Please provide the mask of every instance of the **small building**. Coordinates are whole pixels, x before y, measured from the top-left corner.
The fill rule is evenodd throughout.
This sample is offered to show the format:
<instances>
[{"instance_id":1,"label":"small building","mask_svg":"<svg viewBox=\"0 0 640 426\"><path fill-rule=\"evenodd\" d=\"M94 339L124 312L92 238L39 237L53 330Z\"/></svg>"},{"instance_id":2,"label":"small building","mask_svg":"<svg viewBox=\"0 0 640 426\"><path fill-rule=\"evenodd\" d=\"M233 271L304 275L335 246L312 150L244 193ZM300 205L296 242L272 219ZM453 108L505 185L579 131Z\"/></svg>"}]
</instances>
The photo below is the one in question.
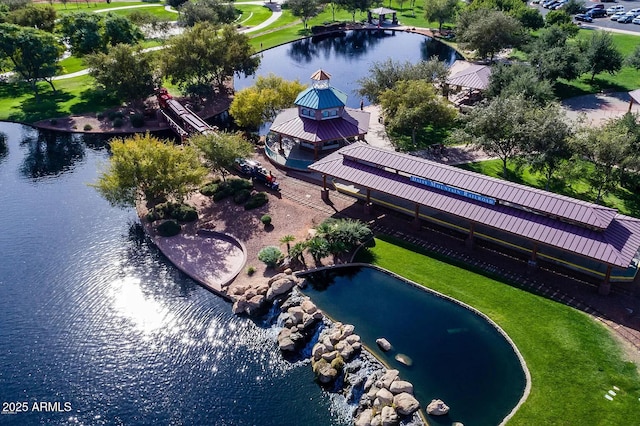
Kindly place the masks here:
<instances>
[{"instance_id":1,"label":"small building","mask_svg":"<svg viewBox=\"0 0 640 426\"><path fill-rule=\"evenodd\" d=\"M312 86L301 92L294 101L295 107L284 110L276 117L269 129L275 136L280 147L284 138L302 148L313 152L314 159L318 159L321 154L329 152L349 144L357 140L363 140L368 131L370 119L370 114L361 110L346 107L347 94L330 85L330 74L322 70L318 70L311 76Z\"/></svg>"},{"instance_id":2,"label":"small building","mask_svg":"<svg viewBox=\"0 0 640 426\"><path fill-rule=\"evenodd\" d=\"M466 238L468 245L472 246L475 240L482 240L498 247L512 255L527 260L532 267L537 267L539 262L571 270L600 283L599 291L603 294L609 293L612 282L622 283L635 281L640 261L640 219L620 214L614 209L487 176L401 153L381 149L357 143L342 149L311 165L309 169L322 174L324 189L322 195L327 198L327 177L332 178L334 186L340 191L362 199L368 211L375 203L413 216L415 225L419 227L424 222L430 222L434 226L446 228Z\"/></svg>"}]
</instances>

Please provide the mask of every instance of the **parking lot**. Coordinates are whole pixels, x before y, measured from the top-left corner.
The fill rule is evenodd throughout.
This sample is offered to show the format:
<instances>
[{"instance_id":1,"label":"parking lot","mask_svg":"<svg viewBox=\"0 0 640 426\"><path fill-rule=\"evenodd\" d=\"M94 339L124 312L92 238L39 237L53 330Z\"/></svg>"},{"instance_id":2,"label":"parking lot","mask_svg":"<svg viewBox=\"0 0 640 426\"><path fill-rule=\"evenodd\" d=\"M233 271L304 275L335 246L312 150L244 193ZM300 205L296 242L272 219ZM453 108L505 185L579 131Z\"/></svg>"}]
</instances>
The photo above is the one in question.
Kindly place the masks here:
<instances>
[{"instance_id":1,"label":"parking lot","mask_svg":"<svg viewBox=\"0 0 640 426\"><path fill-rule=\"evenodd\" d=\"M582 27L589 28L604 28L616 30L634 32L640 34L640 25L629 23L624 24L611 21L609 16L598 18L594 18L592 23L579 23ZM640 7L640 1L636 0L619 0L614 2L602 2L606 10L607 9L615 5L621 5L625 7L625 11L629 11L632 9ZM538 8L543 16L550 11L537 4L531 4L532 7ZM585 1L584 4L586 8L601 2L598 1Z\"/></svg>"}]
</instances>

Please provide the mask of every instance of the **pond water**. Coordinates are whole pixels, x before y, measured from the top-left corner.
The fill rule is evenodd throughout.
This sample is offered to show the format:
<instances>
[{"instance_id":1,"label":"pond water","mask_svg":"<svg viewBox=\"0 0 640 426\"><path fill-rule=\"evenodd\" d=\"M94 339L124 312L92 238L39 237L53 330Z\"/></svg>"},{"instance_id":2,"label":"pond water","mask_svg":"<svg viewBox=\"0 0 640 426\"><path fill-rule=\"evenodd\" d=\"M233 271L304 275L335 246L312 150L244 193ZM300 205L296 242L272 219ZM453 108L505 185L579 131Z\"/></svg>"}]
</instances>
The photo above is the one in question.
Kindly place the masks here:
<instances>
[{"instance_id":1,"label":"pond water","mask_svg":"<svg viewBox=\"0 0 640 426\"><path fill-rule=\"evenodd\" d=\"M415 63L421 60L427 60L434 56L450 64L460 57L454 49L434 39L417 34L398 31L365 30L349 31L339 35L319 39L308 38L269 49L261 53L261 64L255 75L247 78L235 78L236 90L251 86L258 75L265 76L272 73L287 80L298 80L304 84L309 84L311 75L320 67L332 75L331 84L349 95L347 105L353 108L359 108L361 98L355 93L359 87L358 80L369 75L370 68L373 63L392 58L396 61L408 61Z\"/></svg>"},{"instance_id":2,"label":"pond water","mask_svg":"<svg viewBox=\"0 0 640 426\"><path fill-rule=\"evenodd\" d=\"M431 424L450 425L456 421L468 425L497 425L505 418L522 397L526 382L525 375L518 358L512 347L496 328L477 314L451 301L411 285L390 275L370 267L347 267L308 274L311 285L304 291L323 311L336 320L355 325L356 332L373 352L391 367L399 370L402 378L413 383L417 398L425 405L433 399L441 399L451 407L449 414L441 417L428 417ZM381 337L387 338L393 346L392 350L385 353L374 342ZM410 368L395 360L397 353L406 355L414 362Z\"/></svg>"},{"instance_id":3,"label":"pond water","mask_svg":"<svg viewBox=\"0 0 640 426\"><path fill-rule=\"evenodd\" d=\"M105 425L119 424L250 425L348 425L348 408L339 399L323 392L315 382L309 365L284 362L276 344L277 329L233 316L229 304L201 287L173 267L144 236L133 210L112 209L90 186L108 155L102 138L43 133L21 125L0 122L0 133L7 135L5 143L0 145L0 254L0 402L27 402L30 412L0 416L1 425L66 424ZM55 412L34 412L33 403L60 403Z\"/></svg>"}]
</instances>

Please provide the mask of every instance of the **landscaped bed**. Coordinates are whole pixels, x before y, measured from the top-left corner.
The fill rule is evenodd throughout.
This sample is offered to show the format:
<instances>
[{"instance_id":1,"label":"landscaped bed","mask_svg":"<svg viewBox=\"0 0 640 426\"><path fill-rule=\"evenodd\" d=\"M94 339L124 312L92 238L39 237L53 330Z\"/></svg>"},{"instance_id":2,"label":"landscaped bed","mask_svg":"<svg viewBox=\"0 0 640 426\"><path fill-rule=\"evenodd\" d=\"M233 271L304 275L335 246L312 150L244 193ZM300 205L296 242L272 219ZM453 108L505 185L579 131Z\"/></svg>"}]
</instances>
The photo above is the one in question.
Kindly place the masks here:
<instances>
[{"instance_id":1,"label":"landscaped bed","mask_svg":"<svg viewBox=\"0 0 640 426\"><path fill-rule=\"evenodd\" d=\"M501 326L513 340L525 359L532 377L532 388L528 399L508 424L513 425L551 424L556 425L617 425L626 424L635 419L640 408L640 378L637 367L633 362L625 361L622 348L605 327L582 312L553 301L540 297L487 277L430 257L419 248L389 237L375 239L375 245L360 257L416 282L464 302L480 310ZM611 400L604 397L614 385L618 388Z\"/></svg>"}]
</instances>

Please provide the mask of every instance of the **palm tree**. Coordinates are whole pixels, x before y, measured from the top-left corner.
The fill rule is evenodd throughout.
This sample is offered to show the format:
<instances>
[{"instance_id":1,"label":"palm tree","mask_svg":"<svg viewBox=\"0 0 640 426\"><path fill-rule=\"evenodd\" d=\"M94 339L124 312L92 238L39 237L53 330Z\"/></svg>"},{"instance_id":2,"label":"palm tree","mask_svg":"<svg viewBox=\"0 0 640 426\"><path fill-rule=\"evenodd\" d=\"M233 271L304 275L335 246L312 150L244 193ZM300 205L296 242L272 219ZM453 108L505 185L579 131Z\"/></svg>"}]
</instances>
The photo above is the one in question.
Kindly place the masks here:
<instances>
[{"instance_id":1,"label":"palm tree","mask_svg":"<svg viewBox=\"0 0 640 426\"><path fill-rule=\"evenodd\" d=\"M306 242L297 242L291 249L289 253L289 257L294 261L299 262L306 269L306 264L304 256L304 251L306 248Z\"/></svg>"},{"instance_id":2,"label":"palm tree","mask_svg":"<svg viewBox=\"0 0 640 426\"><path fill-rule=\"evenodd\" d=\"M289 234L284 236L278 241L282 244L286 244L287 250L287 254L290 255L291 248L290 245L291 242L295 241L295 236Z\"/></svg>"},{"instance_id":3,"label":"palm tree","mask_svg":"<svg viewBox=\"0 0 640 426\"><path fill-rule=\"evenodd\" d=\"M310 239L307 243L307 249L312 256L316 265L317 266L321 266L321 260L329 254L329 244L326 239L325 239L317 235Z\"/></svg>"}]
</instances>

